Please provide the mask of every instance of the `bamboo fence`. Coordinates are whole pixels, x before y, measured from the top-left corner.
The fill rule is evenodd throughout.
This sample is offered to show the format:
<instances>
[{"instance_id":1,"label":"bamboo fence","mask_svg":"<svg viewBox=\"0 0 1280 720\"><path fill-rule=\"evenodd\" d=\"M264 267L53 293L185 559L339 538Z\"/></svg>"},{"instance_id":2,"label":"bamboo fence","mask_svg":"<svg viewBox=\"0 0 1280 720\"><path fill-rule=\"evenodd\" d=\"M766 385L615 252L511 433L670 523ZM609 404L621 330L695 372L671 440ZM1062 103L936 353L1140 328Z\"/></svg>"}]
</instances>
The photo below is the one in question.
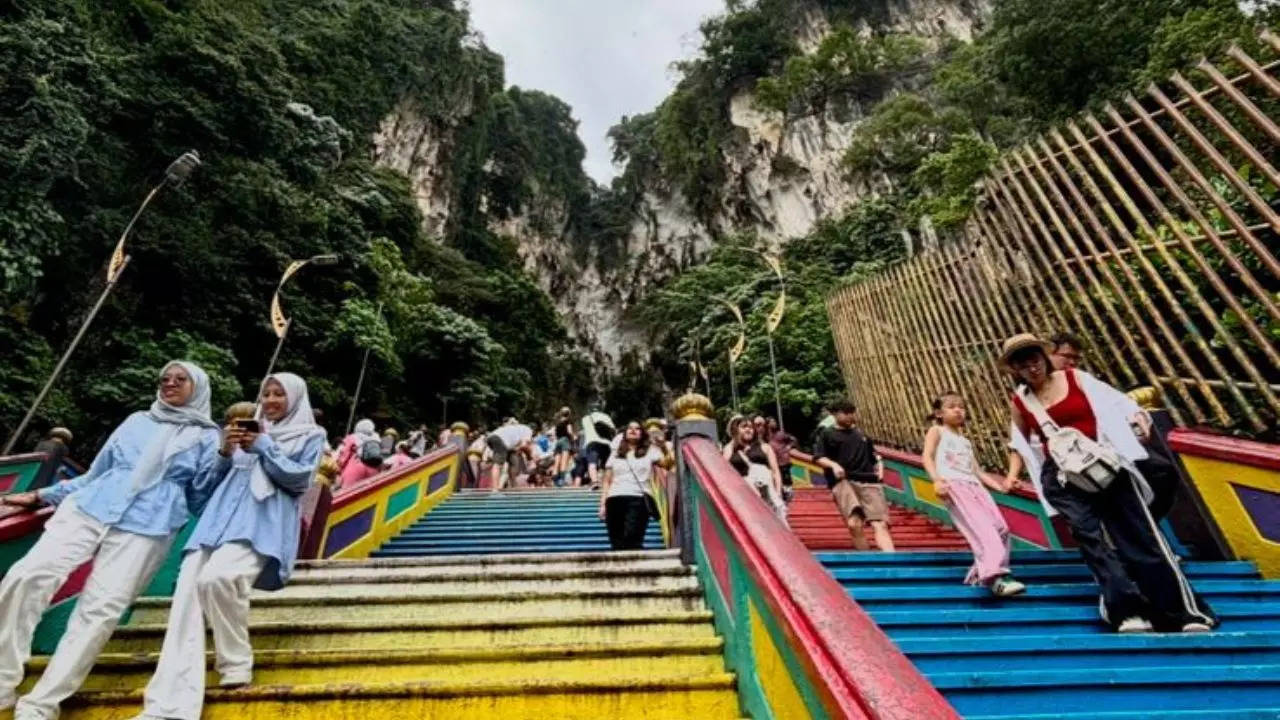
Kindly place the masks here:
<instances>
[{"instance_id":1,"label":"bamboo fence","mask_svg":"<svg viewBox=\"0 0 1280 720\"><path fill-rule=\"evenodd\" d=\"M903 448L919 448L931 399L944 390L958 390L968 398L971 437L985 464L1003 466L1009 422L1009 381L995 366L1001 340L1018 332L1071 333L1084 340L1085 367L1119 388L1154 387L1178 424L1210 426L1265 437L1274 437L1280 406L1280 176L1275 163L1280 148L1278 59L1261 63L1234 45L1218 65L1202 60L1194 71L1200 87L1181 74L1072 120L1001 156L983 183L977 206L958 241L945 243L831 295L826 301L844 378L871 436ZM1280 52L1280 37L1263 31L1264 50Z\"/></svg>"}]
</instances>

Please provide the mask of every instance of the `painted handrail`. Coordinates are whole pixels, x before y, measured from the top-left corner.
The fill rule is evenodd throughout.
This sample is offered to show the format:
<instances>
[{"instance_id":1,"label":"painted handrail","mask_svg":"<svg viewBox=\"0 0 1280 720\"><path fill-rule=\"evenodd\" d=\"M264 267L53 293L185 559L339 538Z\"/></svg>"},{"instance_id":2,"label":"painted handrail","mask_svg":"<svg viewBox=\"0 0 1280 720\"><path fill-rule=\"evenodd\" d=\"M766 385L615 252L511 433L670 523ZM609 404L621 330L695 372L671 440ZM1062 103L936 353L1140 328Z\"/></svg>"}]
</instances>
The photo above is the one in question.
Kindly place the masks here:
<instances>
[{"instance_id":1,"label":"painted handrail","mask_svg":"<svg viewBox=\"0 0 1280 720\"><path fill-rule=\"evenodd\" d=\"M696 482L745 563L747 574L759 585L764 601L801 661L829 717L874 720L906 720L955 719L960 717L909 660L748 487L707 437L688 437L681 442L681 453Z\"/></svg>"},{"instance_id":2,"label":"painted handrail","mask_svg":"<svg viewBox=\"0 0 1280 720\"><path fill-rule=\"evenodd\" d=\"M350 487L343 488L330 496L322 490L304 506L304 520L309 529L303 536L300 547L300 559L366 557L373 549L427 512L456 489L459 469L459 450L451 445L436 450L397 469L384 472Z\"/></svg>"}]
</instances>

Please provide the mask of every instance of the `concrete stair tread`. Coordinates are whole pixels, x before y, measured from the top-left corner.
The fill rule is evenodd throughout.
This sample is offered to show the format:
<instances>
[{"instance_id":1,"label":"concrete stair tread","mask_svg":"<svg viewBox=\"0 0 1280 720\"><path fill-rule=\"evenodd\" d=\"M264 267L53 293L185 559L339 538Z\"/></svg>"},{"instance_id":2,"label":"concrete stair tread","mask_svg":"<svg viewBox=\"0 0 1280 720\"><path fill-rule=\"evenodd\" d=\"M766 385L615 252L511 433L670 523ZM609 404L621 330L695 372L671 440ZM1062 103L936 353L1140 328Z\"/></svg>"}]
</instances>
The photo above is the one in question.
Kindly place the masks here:
<instances>
[{"instance_id":1,"label":"concrete stair tread","mask_svg":"<svg viewBox=\"0 0 1280 720\"><path fill-rule=\"evenodd\" d=\"M304 585L381 584L406 582L435 583L544 581L553 582L576 580L618 580L626 578L651 580L692 577L694 569L673 562L662 566L627 568L590 568L522 566L504 566L472 569L456 566L444 568L419 567L389 568L355 568L330 573L311 570L295 575L289 585Z\"/></svg>"},{"instance_id":2,"label":"concrete stair tread","mask_svg":"<svg viewBox=\"0 0 1280 720\"><path fill-rule=\"evenodd\" d=\"M467 646L415 647L380 649L375 653L359 648L316 650L270 649L254 651L254 667L304 665L324 665L371 661L381 663L448 662L486 661L499 658L516 657L527 659L546 659L576 657L608 657L650 654L683 654L720 653L724 647L724 639L714 636L665 640L660 642L648 640L589 643L547 643L505 646L492 648ZM153 667L159 656L158 652L138 653L102 653L94 667L129 668ZM41 669L47 665L48 656L36 656L27 664L30 669ZM214 657L214 651L205 653L211 661Z\"/></svg>"},{"instance_id":3,"label":"concrete stair tread","mask_svg":"<svg viewBox=\"0 0 1280 720\"><path fill-rule=\"evenodd\" d=\"M416 682L360 682L284 685L254 685L237 689L209 689L206 694L205 718L265 716L252 706L259 704L268 705L267 712L277 716L286 707L299 703L309 704L308 713L329 716L323 710L327 701L347 707L371 700L404 705L403 701L416 698L446 700L441 707L429 706L440 715L399 712L391 715L401 717L450 717L447 709L454 708L453 717L485 717L487 712L468 711L463 701L469 698L511 698L515 700L555 696L575 696L581 706L563 718L588 718L592 709L603 701L615 703L624 698L636 710L611 717L654 717L679 718L677 714L645 712L643 697L693 693L685 702L693 704L698 700L715 712L708 717L737 718L737 702L734 676L728 672L695 675L663 674L616 678L493 680L473 682L424 681ZM84 711L105 706L136 705L142 701L142 689L80 693L67 702L66 719L113 717L114 713L91 714ZM525 702L515 707L528 707Z\"/></svg>"},{"instance_id":4,"label":"concrete stair tread","mask_svg":"<svg viewBox=\"0 0 1280 720\"><path fill-rule=\"evenodd\" d=\"M665 617L655 617L647 613L624 613L620 612L547 617L534 615L491 618L406 619L402 620L369 622L358 620L318 622L250 622L250 633L277 632L336 633L362 631L391 631L421 629L513 628L539 626L557 627L586 625L647 624L685 624L696 625L708 622L713 618L709 610L699 610L671 614ZM116 635L122 637L137 635L163 635L167 625L161 623L126 625L117 628Z\"/></svg>"},{"instance_id":5,"label":"concrete stair tread","mask_svg":"<svg viewBox=\"0 0 1280 720\"><path fill-rule=\"evenodd\" d=\"M505 564L537 564L592 563L623 564L639 560L667 560L680 557L678 548L632 551L609 551L574 553L564 553L553 555L534 553L462 554L390 559L334 559L298 561L296 569L330 569L368 567L375 568L396 567L465 565L498 566Z\"/></svg>"},{"instance_id":6,"label":"concrete stair tread","mask_svg":"<svg viewBox=\"0 0 1280 720\"><path fill-rule=\"evenodd\" d=\"M1280 664L1259 665L1211 665L1184 667L1164 667L1152 665L1136 668L1102 668L1004 669L997 671L931 673L929 680L940 690L964 688L1004 688L1037 686L1048 687L1080 687L1099 688L1125 685L1178 687L1193 683L1207 683L1234 685L1275 684L1280 690Z\"/></svg>"},{"instance_id":7,"label":"concrete stair tread","mask_svg":"<svg viewBox=\"0 0 1280 720\"><path fill-rule=\"evenodd\" d=\"M1151 720L1151 713L1148 709L1127 711L1103 712L1092 710L1085 712L1057 712L1046 714L1037 713L1029 714L969 715L966 720ZM1227 709L1163 710L1159 714L1161 720L1276 720L1278 714L1276 708L1234 708Z\"/></svg>"},{"instance_id":8,"label":"concrete stair tread","mask_svg":"<svg viewBox=\"0 0 1280 720\"><path fill-rule=\"evenodd\" d=\"M1161 633L1077 635L1034 635L1020 634L1000 636L957 636L926 638L904 638L896 641L900 648L911 656L932 654L977 653L1012 653L1032 650L1048 652L1103 653L1113 650L1143 649L1144 650L1233 648L1280 649L1280 631L1264 631L1242 632L1217 631L1210 633Z\"/></svg>"},{"instance_id":9,"label":"concrete stair tread","mask_svg":"<svg viewBox=\"0 0 1280 720\"><path fill-rule=\"evenodd\" d=\"M357 606L367 604L406 604L418 602L456 602L498 600L519 601L573 598L634 598L684 596L701 596L697 578L683 577L666 586L631 586L603 583L581 586L552 585L544 588L479 587L435 588L415 583L375 585L341 585L342 593L326 592L322 586L307 586L287 587L281 591L253 593L251 603L262 607L308 605ZM136 608L168 607L171 599L163 597L143 597L134 604Z\"/></svg>"},{"instance_id":10,"label":"concrete stair tread","mask_svg":"<svg viewBox=\"0 0 1280 720\"><path fill-rule=\"evenodd\" d=\"M901 553L817 553L816 557L820 563L830 568L847 565L862 566L868 565L917 566L924 564L960 565L967 567L973 563L972 553L967 550L961 551L945 551ZM1078 551L1015 551L1012 556L1012 563L1016 568L1038 563L1051 563L1058 564L1080 562L1080 557Z\"/></svg>"},{"instance_id":11,"label":"concrete stair tread","mask_svg":"<svg viewBox=\"0 0 1280 720\"><path fill-rule=\"evenodd\" d=\"M968 570L968 566L950 566L904 567L836 567L829 570L837 580L864 583L874 581L891 581L895 583L918 580L952 584L963 579ZM1047 582L1061 580L1091 579L1088 568L1081 563L1039 564L1025 565L1012 563L1012 571L1020 580ZM1245 562L1189 562L1183 564L1184 573L1190 578L1232 578L1258 580L1258 571L1252 564Z\"/></svg>"},{"instance_id":12,"label":"concrete stair tread","mask_svg":"<svg viewBox=\"0 0 1280 720\"><path fill-rule=\"evenodd\" d=\"M1029 585L1025 594L1009 599L994 598L987 589L982 587L950 584L926 585L902 585L888 586L842 581L842 585L860 602L885 600L916 601L958 599L984 599L996 602L1014 602L1040 598L1057 598L1096 597L1099 589L1094 582ZM1195 583L1196 590L1207 597L1230 594L1245 594L1265 596L1269 599L1280 601L1280 581L1250 580L1227 580L1207 579Z\"/></svg>"}]
</instances>

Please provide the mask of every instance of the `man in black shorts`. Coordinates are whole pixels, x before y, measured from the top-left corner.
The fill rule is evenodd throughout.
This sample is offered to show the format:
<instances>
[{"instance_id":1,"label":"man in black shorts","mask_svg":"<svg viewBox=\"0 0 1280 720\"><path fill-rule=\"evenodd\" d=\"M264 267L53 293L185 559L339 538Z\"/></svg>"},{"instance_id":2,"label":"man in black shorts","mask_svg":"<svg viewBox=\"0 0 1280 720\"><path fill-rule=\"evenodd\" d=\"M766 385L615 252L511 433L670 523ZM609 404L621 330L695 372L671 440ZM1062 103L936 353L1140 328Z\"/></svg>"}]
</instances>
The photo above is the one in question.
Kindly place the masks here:
<instances>
[{"instance_id":1,"label":"man in black shorts","mask_svg":"<svg viewBox=\"0 0 1280 720\"><path fill-rule=\"evenodd\" d=\"M851 534L855 548L861 550L869 549L864 533L864 523L871 523L877 547L882 551L891 552L895 549L888 527L888 511L883 485L883 465L872 444L855 426L855 407L848 401L833 403L832 410L836 421L834 426L824 429L821 433L814 454L816 462L829 471L828 478L834 499Z\"/></svg>"}]
</instances>

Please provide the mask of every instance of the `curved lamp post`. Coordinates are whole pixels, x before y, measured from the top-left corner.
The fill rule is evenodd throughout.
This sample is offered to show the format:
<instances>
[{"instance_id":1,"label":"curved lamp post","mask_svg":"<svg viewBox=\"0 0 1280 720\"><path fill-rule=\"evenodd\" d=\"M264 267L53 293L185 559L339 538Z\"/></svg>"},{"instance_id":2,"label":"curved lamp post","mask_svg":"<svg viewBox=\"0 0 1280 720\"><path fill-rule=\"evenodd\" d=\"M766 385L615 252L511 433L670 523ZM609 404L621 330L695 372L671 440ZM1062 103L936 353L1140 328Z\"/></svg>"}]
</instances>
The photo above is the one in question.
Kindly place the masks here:
<instances>
[{"instance_id":1,"label":"curved lamp post","mask_svg":"<svg viewBox=\"0 0 1280 720\"><path fill-rule=\"evenodd\" d=\"M776 254L751 248L737 247L738 250L759 256L774 273L778 280L780 288L780 292L773 308L766 319L766 336L770 357L771 373L774 390L776 412L780 430L785 431L785 425L782 413L776 361L776 353L773 338L774 333L780 324L785 311L786 301L786 284L780 256Z\"/></svg>"},{"instance_id":2,"label":"curved lamp post","mask_svg":"<svg viewBox=\"0 0 1280 720\"><path fill-rule=\"evenodd\" d=\"M6 455L10 454L53 385L57 379L116 284L131 258L125 254L125 244L133 227L152 200L163 188L180 186L201 163L198 153L192 149L178 157L166 169L163 179L150 190L122 233L114 249L107 268L106 285L80 326L71 343L59 360L49 377L22 420L9 438L1 454Z\"/></svg>"},{"instance_id":3,"label":"curved lamp post","mask_svg":"<svg viewBox=\"0 0 1280 720\"><path fill-rule=\"evenodd\" d=\"M259 392L259 403L262 389L267 378L271 375L292 322L291 318L285 318L280 301L281 293L288 280L304 267L310 264L327 266L336 264L340 258L335 254L321 254L302 260L295 260L290 263L282 275L271 301L270 312L271 323L278 340L266 372L263 377Z\"/></svg>"}]
</instances>

